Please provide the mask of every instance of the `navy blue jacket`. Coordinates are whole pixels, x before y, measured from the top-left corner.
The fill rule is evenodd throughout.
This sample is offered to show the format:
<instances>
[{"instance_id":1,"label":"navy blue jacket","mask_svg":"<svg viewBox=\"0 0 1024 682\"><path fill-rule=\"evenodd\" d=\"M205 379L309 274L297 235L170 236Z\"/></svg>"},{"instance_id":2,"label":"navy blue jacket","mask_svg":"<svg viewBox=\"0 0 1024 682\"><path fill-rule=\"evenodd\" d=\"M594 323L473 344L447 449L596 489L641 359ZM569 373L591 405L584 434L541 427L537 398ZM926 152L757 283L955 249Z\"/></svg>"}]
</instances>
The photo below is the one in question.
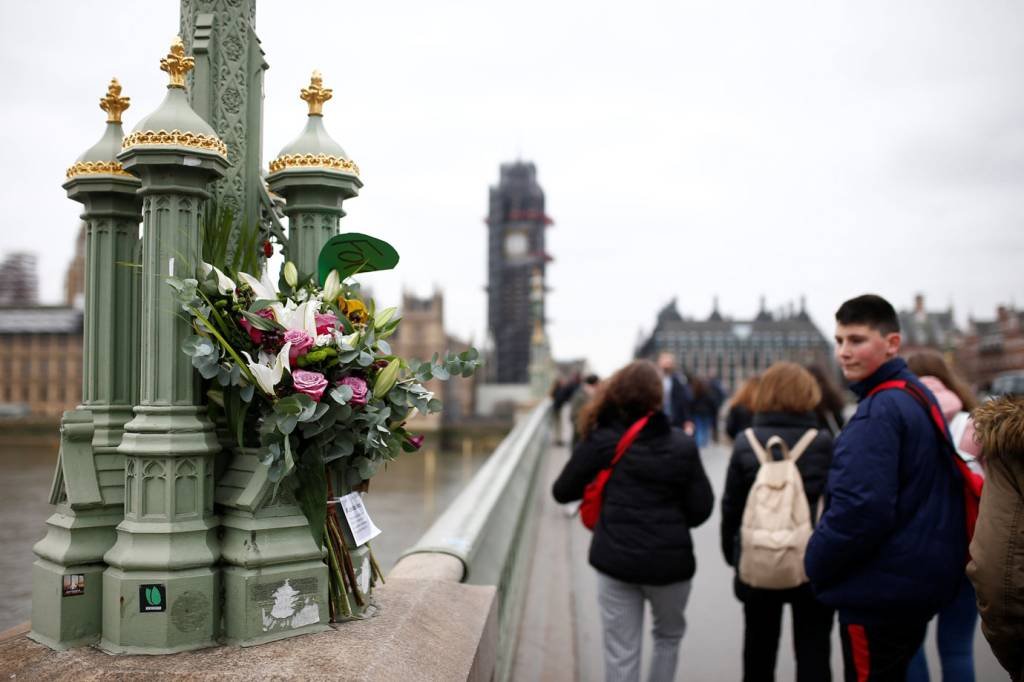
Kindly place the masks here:
<instances>
[{"instance_id":1,"label":"navy blue jacket","mask_svg":"<svg viewBox=\"0 0 1024 682\"><path fill-rule=\"evenodd\" d=\"M838 437L826 491L826 510L808 545L805 561L806 572L820 601L838 609L840 622L868 624L928 619L953 598L964 576L966 561L966 533L962 482L949 453L941 445L938 432L922 406L903 390L889 389L867 398L869 391L884 381L900 379L915 383L934 402L934 397L898 357L883 364L871 377L850 386L860 400L857 411Z\"/></svg>"}]
</instances>

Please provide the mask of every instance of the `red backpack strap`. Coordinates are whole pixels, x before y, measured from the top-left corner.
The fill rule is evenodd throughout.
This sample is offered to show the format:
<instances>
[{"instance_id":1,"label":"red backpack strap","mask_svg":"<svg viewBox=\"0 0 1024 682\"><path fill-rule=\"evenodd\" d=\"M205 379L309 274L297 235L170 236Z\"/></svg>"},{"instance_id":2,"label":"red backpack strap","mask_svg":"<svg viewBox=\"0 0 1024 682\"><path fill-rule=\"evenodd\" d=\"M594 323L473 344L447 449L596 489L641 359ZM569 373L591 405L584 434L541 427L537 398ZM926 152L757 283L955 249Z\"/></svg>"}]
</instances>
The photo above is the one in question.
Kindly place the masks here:
<instances>
[{"instance_id":1,"label":"red backpack strap","mask_svg":"<svg viewBox=\"0 0 1024 682\"><path fill-rule=\"evenodd\" d=\"M640 432L646 425L651 415L652 414L648 414L638 420L630 426L620 439L617 445L615 455L608 467L614 467L627 450L632 444Z\"/></svg>"},{"instance_id":2,"label":"red backpack strap","mask_svg":"<svg viewBox=\"0 0 1024 682\"><path fill-rule=\"evenodd\" d=\"M886 389L900 389L912 396L926 411L930 419L947 443L952 446L952 439L949 433L946 421L938 405L929 400L922 390L916 385L905 380L891 380L882 383L871 390L867 396L871 396Z\"/></svg>"},{"instance_id":3,"label":"red backpack strap","mask_svg":"<svg viewBox=\"0 0 1024 682\"><path fill-rule=\"evenodd\" d=\"M888 389L900 389L912 396L926 411L947 447L955 467L962 479L965 496L965 508L967 527L968 543L973 536L979 510L979 504L983 480L980 476L971 471L957 452L944 417L939 407L927 398L926 394L915 384L902 380L892 380L880 384L869 392L869 396Z\"/></svg>"}]
</instances>

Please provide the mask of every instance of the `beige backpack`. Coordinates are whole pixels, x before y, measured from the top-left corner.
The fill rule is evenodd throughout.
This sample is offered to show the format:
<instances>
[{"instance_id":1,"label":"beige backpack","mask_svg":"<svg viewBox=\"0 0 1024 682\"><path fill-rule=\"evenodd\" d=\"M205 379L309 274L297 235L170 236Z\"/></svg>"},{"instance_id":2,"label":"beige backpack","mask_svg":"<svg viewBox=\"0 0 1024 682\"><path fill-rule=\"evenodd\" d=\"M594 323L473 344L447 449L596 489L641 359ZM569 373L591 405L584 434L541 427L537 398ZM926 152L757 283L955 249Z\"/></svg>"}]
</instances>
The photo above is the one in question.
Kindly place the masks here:
<instances>
[{"instance_id":1,"label":"beige backpack","mask_svg":"<svg viewBox=\"0 0 1024 682\"><path fill-rule=\"evenodd\" d=\"M818 434L817 429L810 429L798 440L791 451L779 436L772 436L763 447L757 439L752 428L747 428L744 433L760 463L755 480L749 492L744 510L740 534L740 558L738 570L741 581L753 587L771 589L785 589L799 586L808 580L804 570L804 556L812 530L810 511L801 476L795 463ZM784 458L776 462L769 453L775 445L781 448Z\"/></svg>"}]
</instances>

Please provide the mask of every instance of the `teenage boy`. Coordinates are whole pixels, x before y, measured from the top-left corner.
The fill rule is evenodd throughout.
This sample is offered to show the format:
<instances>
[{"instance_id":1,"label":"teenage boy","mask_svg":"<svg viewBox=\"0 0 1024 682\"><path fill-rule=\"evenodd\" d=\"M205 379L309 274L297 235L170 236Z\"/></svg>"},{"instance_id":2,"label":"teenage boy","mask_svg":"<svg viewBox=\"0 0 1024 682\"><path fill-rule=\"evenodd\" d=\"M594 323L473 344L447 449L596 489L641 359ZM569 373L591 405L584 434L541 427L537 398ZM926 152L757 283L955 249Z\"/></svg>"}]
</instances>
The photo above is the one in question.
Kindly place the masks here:
<instances>
[{"instance_id":1,"label":"teenage boy","mask_svg":"<svg viewBox=\"0 0 1024 682\"><path fill-rule=\"evenodd\" d=\"M966 562L965 512L961 478L925 408L908 391L898 388L875 390L885 382L902 380L918 388L932 404L936 400L898 356L901 340L896 312L884 298L866 294L843 303L836 314L836 357L859 402L856 412L837 439L826 491L828 504L808 544L805 560L806 572L819 599L839 612L846 682L904 681L910 659L921 645L929 619L955 595L964 574Z\"/></svg>"}]
</instances>

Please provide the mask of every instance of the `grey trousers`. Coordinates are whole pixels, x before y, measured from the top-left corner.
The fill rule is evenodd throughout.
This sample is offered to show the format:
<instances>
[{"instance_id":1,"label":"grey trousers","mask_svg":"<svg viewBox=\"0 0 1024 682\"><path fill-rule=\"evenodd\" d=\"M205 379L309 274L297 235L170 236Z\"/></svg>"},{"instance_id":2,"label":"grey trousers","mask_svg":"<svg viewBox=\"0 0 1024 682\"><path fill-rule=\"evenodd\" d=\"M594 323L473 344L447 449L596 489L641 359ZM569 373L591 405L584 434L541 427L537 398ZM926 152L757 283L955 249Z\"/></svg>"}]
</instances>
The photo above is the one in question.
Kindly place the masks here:
<instances>
[{"instance_id":1,"label":"grey trousers","mask_svg":"<svg viewBox=\"0 0 1024 682\"><path fill-rule=\"evenodd\" d=\"M605 670L606 682L639 682L640 672L644 601L650 602L653 616L653 655L649 678L650 682L669 682L675 677L679 646L686 627L684 613L692 582L687 581L655 586L627 583L598 572L598 597L603 627Z\"/></svg>"}]
</instances>

